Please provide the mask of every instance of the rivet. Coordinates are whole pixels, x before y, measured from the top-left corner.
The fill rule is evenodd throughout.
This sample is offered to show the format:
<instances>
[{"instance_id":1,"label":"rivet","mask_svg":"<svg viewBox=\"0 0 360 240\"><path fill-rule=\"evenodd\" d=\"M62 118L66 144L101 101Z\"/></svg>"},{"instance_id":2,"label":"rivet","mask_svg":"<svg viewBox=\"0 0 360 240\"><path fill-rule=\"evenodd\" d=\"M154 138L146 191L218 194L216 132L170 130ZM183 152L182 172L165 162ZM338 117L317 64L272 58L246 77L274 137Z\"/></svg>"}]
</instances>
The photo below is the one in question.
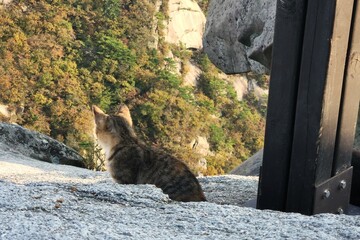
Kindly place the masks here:
<instances>
[{"instance_id":1,"label":"rivet","mask_svg":"<svg viewBox=\"0 0 360 240\"><path fill-rule=\"evenodd\" d=\"M346 182L347 181L344 180L340 181L339 186L340 189L345 189L346 187Z\"/></svg>"},{"instance_id":2,"label":"rivet","mask_svg":"<svg viewBox=\"0 0 360 240\"><path fill-rule=\"evenodd\" d=\"M339 213L337 214L343 214L344 212L342 208L338 208L337 212Z\"/></svg>"},{"instance_id":3,"label":"rivet","mask_svg":"<svg viewBox=\"0 0 360 240\"><path fill-rule=\"evenodd\" d=\"M330 190L329 189L325 189L322 195L322 198L325 199L330 197Z\"/></svg>"}]
</instances>

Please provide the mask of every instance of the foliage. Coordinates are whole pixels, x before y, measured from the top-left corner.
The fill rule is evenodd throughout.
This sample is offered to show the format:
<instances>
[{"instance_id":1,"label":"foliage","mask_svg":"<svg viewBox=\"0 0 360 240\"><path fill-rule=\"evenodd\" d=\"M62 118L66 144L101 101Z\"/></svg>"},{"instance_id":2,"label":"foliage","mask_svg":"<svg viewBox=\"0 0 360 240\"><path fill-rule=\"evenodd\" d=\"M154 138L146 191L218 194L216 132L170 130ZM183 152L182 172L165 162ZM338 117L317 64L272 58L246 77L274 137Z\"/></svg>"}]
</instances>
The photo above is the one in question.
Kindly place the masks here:
<instances>
[{"instance_id":1,"label":"foliage","mask_svg":"<svg viewBox=\"0 0 360 240\"><path fill-rule=\"evenodd\" d=\"M203 12L206 14L207 12L210 1L211 0L196 0Z\"/></svg>"},{"instance_id":2,"label":"foliage","mask_svg":"<svg viewBox=\"0 0 360 240\"><path fill-rule=\"evenodd\" d=\"M127 103L131 110L138 135L150 144L159 146L186 161L193 170L197 170L199 155L190 146L191 141L198 136L204 136L209 140L212 154L206 157L209 169L203 174L218 174L227 172L260 148L263 143L262 130L264 126L264 120L254 101L249 97L247 101L239 102L231 83L219 77L219 72L203 52L192 52L181 46L169 45L163 40L167 17L168 1L163 1L158 13L155 9L155 0L106 0L102 1L76 0L59 1L53 0L15 0L0 11L0 103L15 105L24 105L24 112L19 123L27 127L47 134L78 150L87 159L86 163L89 168L98 170L102 169L100 152L93 140L93 121L90 106L96 104L109 113L115 110L119 103ZM196 63L203 72L199 79L199 85L194 88L183 85L183 77L187 74L190 61ZM175 61L167 56L170 49L182 62L181 75L175 74ZM159 38L158 48L154 48L154 34L157 30ZM209 1L198 1L202 7L207 7Z\"/></svg>"}]
</instances>

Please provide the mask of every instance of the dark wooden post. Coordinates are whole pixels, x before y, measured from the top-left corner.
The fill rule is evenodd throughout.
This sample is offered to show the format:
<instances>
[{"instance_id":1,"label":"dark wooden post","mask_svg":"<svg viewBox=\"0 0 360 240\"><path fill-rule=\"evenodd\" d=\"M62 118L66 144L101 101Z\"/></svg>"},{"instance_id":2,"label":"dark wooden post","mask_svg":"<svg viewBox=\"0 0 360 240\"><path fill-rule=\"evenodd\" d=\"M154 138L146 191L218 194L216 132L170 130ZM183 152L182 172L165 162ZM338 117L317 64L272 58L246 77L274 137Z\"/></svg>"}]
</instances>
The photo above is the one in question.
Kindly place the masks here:
<instances>
[{"instance_id":1,"label":"dark wooden post","mask_svg":"<svg viewBox=\"0 0 360 240\"><path fill-rule=\"evenodd\" d=\"M278 1L277 4L274 41L269 95L265 136L264 160L261 170L259 186L258 207L265 209L269 209L285 211L287 188L292 144L296 102L301 56L306 9L306 0L299 1Z\"/></svg>"},{"instance_id":2,"label":"dark wooden post","mask_svg":"<svg viewBox=\"0 0 360 240\"><path fill-rule=\"evenodd\" d=\"M357 112L358 96L354 91L360 92L360 88L352 77L353 66L351 52L358 51L355 45L357 30L354 30L360 11L353 11L354 1L330 0L326 1L314 0L309 1L299 0L280 0L277 6L272 66L263 164L260 175L258 198L258 208L311 214L323 212L342 212L348 208L352 170L350 166L352 145L354 137L356 119L352 112ZM353 32L351 45L348 43L351 30Z\"/></svg>"}]
</instances>

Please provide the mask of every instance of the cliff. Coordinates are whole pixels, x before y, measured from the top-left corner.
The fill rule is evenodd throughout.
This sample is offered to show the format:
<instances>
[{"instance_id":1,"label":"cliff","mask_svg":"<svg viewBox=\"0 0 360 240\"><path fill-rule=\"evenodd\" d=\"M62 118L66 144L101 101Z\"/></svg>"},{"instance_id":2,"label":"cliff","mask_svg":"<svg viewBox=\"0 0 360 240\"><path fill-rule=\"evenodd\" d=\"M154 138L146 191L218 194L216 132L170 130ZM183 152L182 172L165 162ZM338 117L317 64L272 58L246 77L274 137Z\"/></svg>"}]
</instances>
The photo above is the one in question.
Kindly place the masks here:
<instances>
[{"instance_id":1,"label":"cliff","mask_svg":"<svg viewBox=\"0 0 360 240\"><path fill-rule=\"evenodd\" d=\"M276 7L276 1L268 0L261 1L253 0L246 1L244 0L229 0L225 1L211 1L209 6L205 31L203 40L204 50L215 65L223 71L228 74L240 73L252 71L260 73L267 73L271 64L271 57Z\"/></svg>"},{"instance_id":2,"label":"cliff","mask_svg":"<svg viewBox=\"0 0 360 240\"><path fill-rule=\"evenodd\" d=\"M185 48L194 49L202 49L202 38L204 30L206 19L204 14L197 3L191 0L169 0L169 9L168 13L169 17L169 20L167 24L167 30L165 34L165 41L178 45L183 44Z\"/></svg>"}]
</instances>

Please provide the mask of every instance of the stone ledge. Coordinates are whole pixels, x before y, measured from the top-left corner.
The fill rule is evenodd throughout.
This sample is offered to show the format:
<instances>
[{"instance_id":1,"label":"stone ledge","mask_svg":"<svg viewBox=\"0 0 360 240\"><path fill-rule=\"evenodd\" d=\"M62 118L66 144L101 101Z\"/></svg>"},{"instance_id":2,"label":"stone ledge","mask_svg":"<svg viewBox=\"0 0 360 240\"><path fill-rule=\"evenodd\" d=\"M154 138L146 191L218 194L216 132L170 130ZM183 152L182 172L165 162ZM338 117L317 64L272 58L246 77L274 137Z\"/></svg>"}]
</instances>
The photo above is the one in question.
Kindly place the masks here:
<instances>
[{"instance_id":1,"label":"stone ledge","mask_svg":"<svg viewBox=\"0 0 360 240\"><path fill-rule=\"evenodd\" d=\"M252 198L256 195L257 177L249 177L229 175L199 178L209 202L193 203L181 203L172 201L158 189L149 185L120 185L113 182L107 173L97 172L70 166L51 164L35 160L16 153L5 151L0 148L0 226L0 239L97 239L260 239L360 239L360 216L355 216L324 214L313 216L307 216L291 213L284 213L272 211L262 211L251 208L241 207L246 200Z\"/></svg>"}]
</instances>

